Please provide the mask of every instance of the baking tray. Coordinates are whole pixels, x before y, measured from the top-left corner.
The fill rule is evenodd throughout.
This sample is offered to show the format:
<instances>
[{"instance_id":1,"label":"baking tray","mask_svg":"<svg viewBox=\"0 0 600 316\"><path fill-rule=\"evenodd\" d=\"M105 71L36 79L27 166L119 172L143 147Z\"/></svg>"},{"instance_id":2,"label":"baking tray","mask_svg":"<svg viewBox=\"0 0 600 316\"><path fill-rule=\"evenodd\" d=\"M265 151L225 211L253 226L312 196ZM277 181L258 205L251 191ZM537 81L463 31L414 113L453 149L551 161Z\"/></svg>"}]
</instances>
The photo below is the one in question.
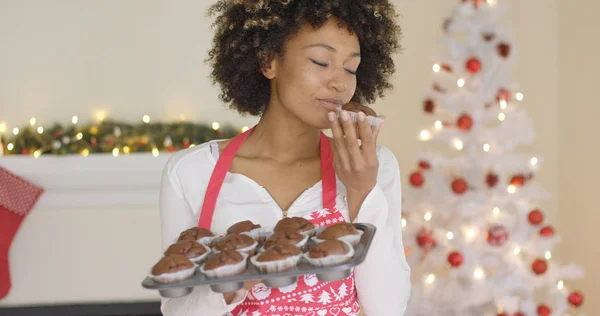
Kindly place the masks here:
<instances>
[{"instance_id":1,"label":"baking tray","mask_svg":"<svg viewBox=\"0 0 600 316\"><path fill-rule=\"evenodd\" d=\"M274 273L260 273L247 259L247 268L243 273L233 276L221 278L210 278L201 273L198 267L193 278L177 282L165 284L153 281L150 277L146 277L142 283L142 286L147 289L158 290L160 295L168 298L185 296L192 292L195 286L209 285L214 292L223 293L237 291L243 287L245 281L256 280L262 280L265 285L269 287L283 287L295 283L298 277L307 274L315 274L320 281L336 281L349 277L353 268L361 264L365 259L377 228L374 225L365 223L353 223L354 228L364 231L360 241L354 248L355 252L353 258L348 262L329 267L318 267L311 265L302 259L297 266L286 271ZM309 239L308 249L315 244Z\"/></svg>"}]
</instances>

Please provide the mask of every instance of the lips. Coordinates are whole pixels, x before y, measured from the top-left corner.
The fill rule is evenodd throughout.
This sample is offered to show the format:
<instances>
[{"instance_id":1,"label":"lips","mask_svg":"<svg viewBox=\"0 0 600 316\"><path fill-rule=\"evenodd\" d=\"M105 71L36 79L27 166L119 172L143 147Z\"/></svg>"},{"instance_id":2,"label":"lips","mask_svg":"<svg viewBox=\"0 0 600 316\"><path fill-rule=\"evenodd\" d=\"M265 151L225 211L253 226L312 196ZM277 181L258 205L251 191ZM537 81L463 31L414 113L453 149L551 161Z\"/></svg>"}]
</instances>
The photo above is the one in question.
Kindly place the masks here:
<instances>
[{"instance_id":1,"label":"lips","mask_svg":"<svg viewBox=\"0 0 600 316\"><path fill-rule=\"evenodd\" d=\"M333 111L342 106L343 105L343 101L336 99L318 99L319 102L327 109Z\"/></svg>"}]
</instances>

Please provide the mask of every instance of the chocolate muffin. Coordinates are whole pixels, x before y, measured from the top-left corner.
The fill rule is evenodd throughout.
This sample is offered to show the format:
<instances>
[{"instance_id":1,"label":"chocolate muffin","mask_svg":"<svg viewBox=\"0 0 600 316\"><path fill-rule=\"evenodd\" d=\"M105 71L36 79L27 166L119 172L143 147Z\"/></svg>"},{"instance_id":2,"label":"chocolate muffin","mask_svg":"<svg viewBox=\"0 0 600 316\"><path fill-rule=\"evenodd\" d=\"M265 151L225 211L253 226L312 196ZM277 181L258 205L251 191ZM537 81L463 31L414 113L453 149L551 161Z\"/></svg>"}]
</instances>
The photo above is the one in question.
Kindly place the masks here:
<instances>
[{"instance_id":1,"label":"chocolate muffin","mask_svg":"<svg viewBox=\"0 0 600 316\"><path fill-rule=\"evenodd\" d=\"M338 239L349 243L354 246L358 244L363 233L362 231L355 228L351 223L346 222L342 222L330 226L317 233L314 240L317 242L321 242L327 240Z\"/></svg>"},{"instance_id":2,"label":"chocolate muffin","mask_svg":"<svg viewBox=\"0 0 600 316\"><path fill-rule=\"evenodd\" d=\"M160 259L153 267L151 270L151 276L156 282L163 283L169 283L184 280L190 278L194 273L196 265L184 256L180 254L170 254Z\"/></svg>"},{"instance_id":3,"label":"chocolate muffin","mask_svg":"<svg viewBox=\"0 0 600 316\"><path fill-rule=\"evenodd\" d=\"M300 233L308 234L317 227L314 224L307 220L301 217L287 217L280 220L276 225L273 230L276 232L294 231Z\"/></svg>"},{"instance_id":4,"label":"chocolate muffin","mask_svg":"<svg viewBox=\"0 0 600 316\"><path fill-rule=\"evenodd\" d=\"M296 266L302 257L302 253L301 249L292 245L286 245L276 244L263 252L251 258L252 263L260 272L267 273L281 272Z\"/></svg>"},{"instance_id":5,"label":"chocolate muffin","mask_svg":"<svg viewBox=\"0 0 600 316\"><path fill-rule=\"evenodd\" d=\"M180 241L172 245L166 250L165 255L176 254L183 255L191 261L197 263L201 262L211 251L208 247L195 241L189 240L183 240L185 241Z\"/></svg>"},{"instance_id":6,"label":"chocolate muffin","mask_svg":"<svg viewBox=\"0 0 600 316\"><path fill-rule=\"evenodd\" d=\"M233 250L241 252L246 252L252 255L258 245L258 244L253 238L245 234L231 233L219 240L214 242L214 250L217 252L228 250Z\"/></svg>"},{"instance_id":7,"label":"chocolate muffin","mask_svg":"<svg viewBox=\"0 0 600 316\"><path fill-rule=\"evenodd\" d=\"M200 268L201 272L210 277L224 277L238 274L244 271L247 265L246 261L248 254L239 252L232 250L225 250L218 253L213 253Z\"/></svg>"},{"instance_id":8,"label":"chocolate muffin","mask_svg":"<svg viewBox=\"0 0 600 316\"><path fill-rule=\"evenodd\" d=\"M181 233L177 241L186 241L184 240L198 241L203 238L210 237L214 237L214 235L210 230L203 228L196 227L192 227L192 228L186 230Z\"/></svg>"},{"instance_id":9,"label":"chocolate muffin","mask_svg":"<svg viewBox=\"0 0 600 316\"><path fill-rule=\"evenodd\" d=\"M349 261L354 256L354 248L346 242L336 239L332 239L321 242L314 246L309 252L304 255L305 258L310 264L318 266L330 266L335 265Z\"/></svg>"},{"instance_id":10,"label":"chocolate muffin","mask_svg":"<svg viewBox=\"0 0 600 316\"><path fill-rule=\"evenodd\" d=\"M292 230L288 231L282 231L276 232L267 239L263 247L264 251L275 245L289 245L294 246L300 248L304 246L308 240L308 236L299 233Z\"/></svg>"},{"instance_id":11,"label":"chocolate muffin","mask_svg":"<svg viewBox=\"0 0 600 316\"><path fill-rule=\"evenodd\" d=\"M239 234L245 232L249 232L253 230L262 227L258 224L254 224L251 220L245 220L247 221L242 221L235 224L234 224L227 229L227 234L231 234L235 233Z\"/></svg>"}]
</instances>

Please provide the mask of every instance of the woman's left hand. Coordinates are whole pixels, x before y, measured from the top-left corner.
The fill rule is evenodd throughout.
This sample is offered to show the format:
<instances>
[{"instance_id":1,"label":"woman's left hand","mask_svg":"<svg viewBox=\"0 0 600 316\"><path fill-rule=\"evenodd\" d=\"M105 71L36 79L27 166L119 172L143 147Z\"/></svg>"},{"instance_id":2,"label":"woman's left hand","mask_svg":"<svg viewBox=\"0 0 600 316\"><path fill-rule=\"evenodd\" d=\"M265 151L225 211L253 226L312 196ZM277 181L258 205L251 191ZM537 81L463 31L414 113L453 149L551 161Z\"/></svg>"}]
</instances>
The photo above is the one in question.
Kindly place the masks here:
<instances>
[{"instance_id":1,"label":"woman's left hand","mask_svg":"<svg viewBox=\"0 0 600 316\"><path fill-rule=\"evenodd\" d=\"M350 110L358 112L358 121L356 124L351 121L349 115L345 110L340 113L339 119L336 113L330 111L329 118L334 140L334 167L339 180L346 186L348 204L351 220L355 218L365 198L376 184L379 164L376 152L376 147L377 137L383 124L379 126L373 132L366 118L366 115L360 107L353 106ZM359 138L361 143L358 142Z\"/></svg>"}]
</instances>

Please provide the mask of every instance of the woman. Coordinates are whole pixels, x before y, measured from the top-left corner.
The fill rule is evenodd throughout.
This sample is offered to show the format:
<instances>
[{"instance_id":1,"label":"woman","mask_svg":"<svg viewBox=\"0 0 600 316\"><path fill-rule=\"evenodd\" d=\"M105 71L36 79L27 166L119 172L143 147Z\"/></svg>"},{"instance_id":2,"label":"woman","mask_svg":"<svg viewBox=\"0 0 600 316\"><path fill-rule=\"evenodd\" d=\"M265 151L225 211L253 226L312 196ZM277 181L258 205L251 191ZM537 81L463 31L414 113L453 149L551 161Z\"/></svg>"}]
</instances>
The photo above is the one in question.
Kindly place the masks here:
<instances>
[{"instance_id":1,"label":"woman","mask_svg":"<svg viewBox=\"0 0 600 316\"><path fill-rule=\"evenodd\" d=\"M182 231L197 225L204 226L216 233L223 233L234 223L248 219L265 227L272 227L285 216L302 216L322 226L341 221L371 223L378 229L365 262L356 268L349 278L335 282L320 282L312 275L301 276L296 284L283 288L269 288L259 282L248 283L239 291L223 294L214 292L208 287L196 287L192 293L182 298L163 299L162 308L164 315L357 315L360 307L369 316L403 315L410 294L409 267L405 259L401 233L401 191L397 160L389 149L375 144L381 126L372 131L365 119L365 113L374 113L370 108L360 105L347 109L358 112L358 123L351 123L347 111L337 112L338 107L351 101L362 104L371 103L392 85L388 81L395 68L391 55L398 47L399 28L395 23L395 13L391 4L384 0L259 0L223 0L212 6L210 11L217 16L215 42L208 58L213 67L212 78L222 89L221 99L241 113L261 116L255 127L231 140L213 141L175 153L164 169L160 199L162 236L164 249L174 242ZM332 129L332 140L321 133L321 129Z\"/></svg>"}]
</instances>

